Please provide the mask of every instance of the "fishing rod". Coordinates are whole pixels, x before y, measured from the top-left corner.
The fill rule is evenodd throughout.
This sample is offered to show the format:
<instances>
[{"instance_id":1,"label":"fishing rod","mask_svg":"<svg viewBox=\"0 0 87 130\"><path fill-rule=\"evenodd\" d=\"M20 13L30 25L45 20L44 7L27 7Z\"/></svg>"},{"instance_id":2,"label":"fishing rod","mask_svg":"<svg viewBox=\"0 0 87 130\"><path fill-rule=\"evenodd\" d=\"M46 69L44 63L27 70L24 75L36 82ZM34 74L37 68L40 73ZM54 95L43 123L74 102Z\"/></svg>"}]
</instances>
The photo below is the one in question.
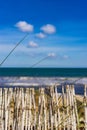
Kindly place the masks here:
<instances>
[{"instance_id":1,"label":"fishing rod","mask_svg":"<svg viewBox=\"0 0 87 130\"><path fill-rule=\"evenodd\" d=\"M22 42L26 39L25 38L30 34L28 33L15 45L9 53L2 61L0 64L0 68L2 66L7 59L13 52L21 43Z\"/></svg>"}]
</instances>

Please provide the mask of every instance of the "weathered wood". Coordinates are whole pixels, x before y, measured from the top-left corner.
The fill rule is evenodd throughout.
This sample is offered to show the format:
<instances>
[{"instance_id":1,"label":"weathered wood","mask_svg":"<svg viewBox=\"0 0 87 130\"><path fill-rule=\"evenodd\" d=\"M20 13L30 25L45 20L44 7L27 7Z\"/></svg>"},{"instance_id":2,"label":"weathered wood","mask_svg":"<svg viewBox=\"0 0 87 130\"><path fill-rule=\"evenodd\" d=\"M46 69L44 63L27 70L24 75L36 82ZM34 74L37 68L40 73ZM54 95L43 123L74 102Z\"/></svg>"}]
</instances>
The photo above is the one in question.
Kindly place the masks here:
<instances>
[{"instance_id":1,"label":"weathered wood","mask_svg":"<svg viewBox=\"0 0 87 130\"><path fill-rule=\"evenodd\" d=\"M57 91L57 87L56 85L48 88L45 88L41 87L36 90L33 87L29 88L21 88L23 87L17 88L18 87L12 88L0 88L0 130L44 130L65 130L67 127L67 130L77 130L78 127L78 130L79 130L78 123L79 122L78 118L78 114L76 97L74 87L73 85L62 86L62 92L60 95ZM86 87L85 85L84 92L84 108L83 106L85 117L84 115L85 125L85 130L87 130L87 100L86 102L87 96ZM66 92L65 90L64 88L66 88ZM37 91L37 95L36 93Z\"/></svg>"},{"instance_id":2,"label":"weathered wood","mask_svg":"<svg viewBox=\"0 0 87 130\"><path fill-rule=\"evenodd\" d=\"M85 122L85 130L87 130L87 86L85 84L84 89L84 109L85 115L85 119L84 124Z\"/></svg>"}]
</instances>

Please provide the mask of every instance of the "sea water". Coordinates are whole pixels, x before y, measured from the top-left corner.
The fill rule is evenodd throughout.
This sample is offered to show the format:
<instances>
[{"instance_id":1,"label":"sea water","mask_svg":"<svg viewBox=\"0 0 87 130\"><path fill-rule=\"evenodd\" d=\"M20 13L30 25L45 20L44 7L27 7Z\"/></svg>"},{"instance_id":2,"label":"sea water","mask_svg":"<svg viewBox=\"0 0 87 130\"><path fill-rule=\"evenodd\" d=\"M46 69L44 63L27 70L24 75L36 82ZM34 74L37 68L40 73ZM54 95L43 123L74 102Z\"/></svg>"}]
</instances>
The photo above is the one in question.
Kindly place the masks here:
<instances>
[{"instance_id":1,"label":"sea water","mask_svg":"<svg viewBox=\"0 0 87 130\"><path fill-rule=\"evenodd\" d=\"M0 68L0 76L26 76L41 77L87 77L87 68Z\"/></svg>"}]
</instances>

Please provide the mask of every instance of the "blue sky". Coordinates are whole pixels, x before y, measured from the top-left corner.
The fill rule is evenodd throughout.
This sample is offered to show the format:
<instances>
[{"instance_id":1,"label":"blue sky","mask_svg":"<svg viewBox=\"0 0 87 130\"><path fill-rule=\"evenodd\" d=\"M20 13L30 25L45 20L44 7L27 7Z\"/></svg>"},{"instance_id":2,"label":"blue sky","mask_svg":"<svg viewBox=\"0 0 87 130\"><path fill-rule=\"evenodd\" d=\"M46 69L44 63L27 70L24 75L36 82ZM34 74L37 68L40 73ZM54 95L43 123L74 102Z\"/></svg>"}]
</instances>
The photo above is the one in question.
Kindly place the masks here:
<instances>
[{"instance_id":1,"label":"blue sky","mask_svg":"<svg viewBox=\"0 0 87 130\"><path fill-rule=\"evenodd\" d=\"M18 42L23 38L26 33L29 33L28 37L19 45L11 55L4 63L1 67L30 67L42 59L47 58L37 65L34 67L87 67L87 62L86 58L87 54L87 9L86 4L87 6L87 1L85 0L53 0L2 0L0 2L0 61L1 63L6 56L17 43Z\"/></svg>"}]
</instances>

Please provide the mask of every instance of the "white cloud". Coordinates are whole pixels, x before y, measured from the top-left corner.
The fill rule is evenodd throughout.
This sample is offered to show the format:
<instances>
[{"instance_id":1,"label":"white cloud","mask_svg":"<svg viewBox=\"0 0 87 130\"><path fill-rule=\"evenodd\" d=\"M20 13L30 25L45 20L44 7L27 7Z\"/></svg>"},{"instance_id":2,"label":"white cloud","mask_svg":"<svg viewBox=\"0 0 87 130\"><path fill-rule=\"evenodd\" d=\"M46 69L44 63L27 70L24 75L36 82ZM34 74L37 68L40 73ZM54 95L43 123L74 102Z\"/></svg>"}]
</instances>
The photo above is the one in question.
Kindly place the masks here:
<instances>
[{"instance_id":1,"label":"white cloud","mask_svg":"<svg viewBox=\"0 0 87 130\"><path fill-rule=\"evenodd\" d=\"M19 21L18 24L17 22L15 26L19 28L21 31L26 32L32 32L34 28L33 25L29 24L25 21Z\"/></svg>"},{"instance_id":2,"label":"white cloud","mask_svg":"<svg viewBox=\"0 0 87 130\"><path fill-rule=\"evenodd\" d=\"M56 27L54 25L48 24L43 26L42 25L41 29L44 33L51 34L55 33L56 31Z\"/></svg>"},{"instance_id":3,"label":"white cloud","mask_svg":"<svg viewBox=\"0 0 87 130\"><path fill-rule=\"evenodd\" d=\"M50 53L49 52L48 57L55 57L56 55L56 54L52 52L53 53Z\"/></svg>"},{"instance_id":4,"label":"white cloud","mask_svg":"<svg viewBox=\"0 0 87 130\"><path fill-rule=\"evenodd\" d=\"M68 59L70 57L68 55L64 55L63 57L64 59Z\"/></svg>"},{"instance_id":5,"label":"white cloud","mask_svg":"<svg viewBox=\"0 0 87 130\"><path fill-rule=\"evenodd\" d=\"M34 48L38 47L38 44L35 42L34 41L30 41L28 45L30 47Z\"/></svg>"},{"instance_id":6,"label":"white cloud","mask_svg":"<svg viewBox=\"0 0 87 130\"><path fill-rule=\"evenodd\" d=\"M37 37L42 39L46 37L46 35L45 34L40 32L41 33L36 34L36 38Z\"/></svg>"}]
</instances>

